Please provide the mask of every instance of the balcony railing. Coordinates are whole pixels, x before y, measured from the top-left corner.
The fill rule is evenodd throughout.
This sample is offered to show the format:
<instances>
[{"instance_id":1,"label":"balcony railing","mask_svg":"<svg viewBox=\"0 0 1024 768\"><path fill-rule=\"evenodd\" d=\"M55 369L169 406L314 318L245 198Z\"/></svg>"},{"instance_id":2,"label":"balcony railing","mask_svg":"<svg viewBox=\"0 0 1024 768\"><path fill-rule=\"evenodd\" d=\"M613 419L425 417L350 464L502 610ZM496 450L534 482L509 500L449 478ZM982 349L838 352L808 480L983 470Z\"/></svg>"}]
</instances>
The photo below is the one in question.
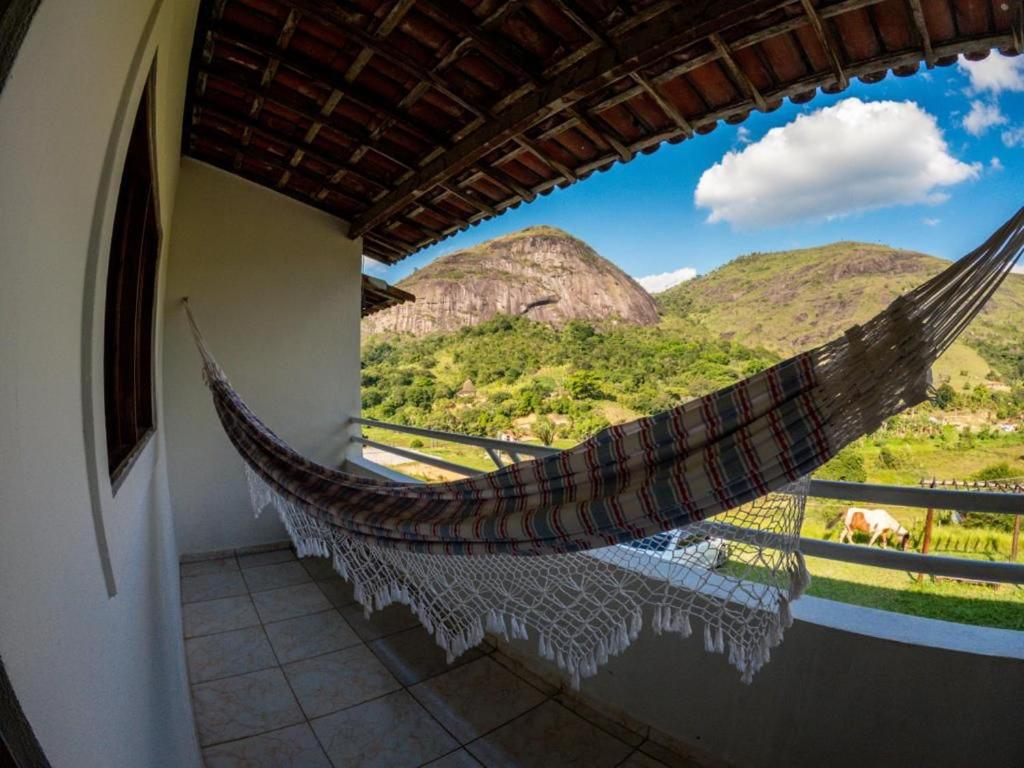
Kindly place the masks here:
<instances>
[{"instance_id":1,"label":"balcony railing","mask_svg":"<svg viewBox=\"0 0 1024 768\"><path fill-rule=\"evenodd\" d=\"M831 560L962 580L1024 584L1024 565L923 554L833 542L801 536L800 547L804 554ZM918 508L953 509L963 512L982 512L1024 516L1024 496L1008 493L816 480L811 481L809 495L817 498ZM498 469L525 456L539 458L558 453L559 449L543 446L434 430L354 417L352 423L425 438L482 448ZM425 453L357 436L354 442L430 466L466 476L480 475L481 471Z\"/></svg>"}]
</instances>

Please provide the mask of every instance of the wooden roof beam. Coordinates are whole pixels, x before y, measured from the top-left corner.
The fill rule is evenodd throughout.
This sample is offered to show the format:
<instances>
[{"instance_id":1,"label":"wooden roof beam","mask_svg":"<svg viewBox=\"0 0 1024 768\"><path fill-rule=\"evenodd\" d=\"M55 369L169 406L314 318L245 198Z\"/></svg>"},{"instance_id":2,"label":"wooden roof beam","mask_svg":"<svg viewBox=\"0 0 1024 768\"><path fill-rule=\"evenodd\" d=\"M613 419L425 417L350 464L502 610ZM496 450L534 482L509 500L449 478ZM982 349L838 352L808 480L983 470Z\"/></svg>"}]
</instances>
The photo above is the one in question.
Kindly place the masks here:
<instances>
[{"instance_id":1,"label":"wooden roof beam","mask_svg":"<svg viewBox=\"0 0 1024 768\"><path fill-rule=\"evenodd\" d=\"M347 135L357 143L363 154L367 151L373 151L386 160L402 168L407 171L413 169L410 164L385 150L366 132L353 128L342 129L332 125L332 130ZM264 102L278 105L282 108L300 115L311 123L311 130L315 124L324 120L323 111L314 111L291 102L283 102L278 99L267 96L263 98ZM248 94L252 93L251 89L242 86L236 83L239 88ZM311 136L315 138L316 132ZM319 126L316 131L320 130Z\"/></svg>"},{"instance_id":2,"label":"wooden roof beam","mask_svg":"<svg viewBox=\"0 0 1024 768\"><path fill-rule=\"evenodd\" d=\"M751 98L760 111L768 112L767 104L763 96L735 60L729 47L717 33L713 33L709 39L719 54L720 59L725 66L734 81L747 96Z\"/></svg>"},{"instance_id":3,"label":"wooden roof beam","mask_svg":"<svg viewBox=\"0 0 1024 768\"><path fill-rule=\"evenodd\" d=\"M650 64L686 46L695 44L722 28L726 28L750 18L751 14L764 13L787 4L787 0L722 0L713 4L677 4L663 14L661 23L641 27L636 33L620 42L618 52L603 48L589 58L512 104L497 117L489 121L419 170L396 191L376 203L353 223L353 234L357 236L408 203L409 197L415 197L478 162L484 155L553 113L560 111L593 93L611 80L620 78L646 64Z\"/></svg>"},{"instance_id":4,"label":"wooden roof beam","mask_svg":"<svg viewBox=\"0 0 1024 768\"><path fill-rule=\"evenodd\" d=\"M235 126L243 131L243 146L248 146L249 142L248 138L254 133L260 134L273 141L288 147L292 154L289 165L296 168L306 156L321 164L334 169L324 182L324 186L333 188L346 176L353 176L365 184L378 190L377 194L390 192L393 188L393 183L372 177L353 165L327 157L308 147L300 147L289 137L249 118L229 113L223 109L201 102L193 110L195 116L201 123L203 114L208 114L217 120Z\"/></svg>"},{"instance_id":5,"label":"wooden roof beam","mask_svg":"<svg viewBox=\"0 0 1024 768\"><path fill-rule=\"evenodd\" d=\"M658 92L654 86L650 83L638 72L633 72L630 77L655 101L658 106L688 138L694 137L694 129L690 123L674 105Z\"/></svg>"},{"instance_id":6,"label":"wooden roof beam","mask_svg":"<svg viewBox=\"0 0 1024 768\"><path fill-rule=\"evenodd\" d=\"M498 215L497 209L485 202L463 192L455 185L443 184L439 186L442 191L442 197L449 195L454 197L490 216L494 216Z\"/></svg>"},{"instance_id":7,"label":"wooden roof beam","mask_svg":"<svg viewBox=\"0 0 1024 768\"><path fill-rule=\"evenodd\" d=\"M324 87L341 93L344 98L350 99L364 108L392 119L412 136L431 143L436 142L439 138L422 129L410 118L395 112L391 106L383 101L376 95L357 85L347 82L334 71L316 62L303 58L300 62L292 59L287 62L288 67L313 82ZM232 35L232 30L212 29L210 34L226 43L268 58L277 57L278 54L273 47L243 38L240 32Z\"/></svg>"},{"instance_id":8,"label":"wooden roof beam","mask_svg":"<svg viewBox=\"0 0 1024 768\"><path fill-rule=\"evenodd\" d=\"M912 16L922 44L926 64L929 69L934 68L936 60L931 40L930 34L927 28L926 22L920 0L907 0Z\"/></svg>"},{"instance_id":9,"label":"wooden roof beam","mask_svg":"<svg viewBox=\"0 0 1024 768\"><path fill-rule=\"evenodd\" d=\"M401 22L415 3L415 0L396 0L389 11L380 21L372 31L373 36L378 40L382 40L388 37L391 33Z\"/></svg>"},{"instance_id":10,"label":"wooden roof beam","mask_svg":"<svg viewBox=\"0 0 1024 768\"><path fill-rule=\"evenodd\" d=\"M818 40L830 61L836 78L836 87L840 90L846 89L849 84L849 80L835 48L832 44L824 27L823 21L810 0L800 0L806 19L813 29Z\"/></svg>"},{"instance_id":11,"label":"wooden roof beam","mask_svg":"<svg viewBox=\"0 0 1024 768\"><path fill-rule=\"evenodd\" d=\"M372 50L374 54L379 56L414 79L428 81L431 86L464 109L474 112L478 109L459 94L453 91L441 77L416 65L407 58L395 52L393 48L361 28L359 21L362 14L358 12L346 12L338 2L323 3L318 0L277 0L290 8L299 10L327 26L340 30L363 48Z\"/></svg>"},{"instance_id":12,"label":"wooden roof beam","mask_svg":"<svg viewBox=\"0 0 1024 768\"><path fill-rule=\"evenodd\" d=\"M480 26L484 29L489 30L497 28L508 18L520 10L525 4L525 0L506 0L481 20Z\"/></svg>"},{"instance_id":13,"label":"wooden roof beam","mask_svg":"<svg viewBox=\"0 0 1024 768\"><path fill-rule=\"evenodd\" d=\"M936 56L943 57L962 51L984 51L993 48L1010 47L1013 42L1012 33L977 38L966 44L962 41L937 47ZM920 60L920 49L881 56L858 64L851 68L851 75L856 76L884 69L903 66ZM822 85L830 75L812 74L800 80L772 90L767 96L772 99L782 99ZM710 124L748 111L746 104L732 104L711 112L695 122L695 126ZM630 151L638 152L667 140L678 134L678 129L645 137L630 145ZM616 160L615 156L610 154L584 164L574 170L578 177ZM520 192L513 190L517 196L494 204L499 212L512 206L520 199L527 199ZM533 187L531 191L534 196L552 187L557 183L557 179L542 182ZM494 175L478 170L461 184L471 183L473 179L485 176L498 183ZM430 242L426 241L402 252L404 257Z\"/></svg>"}]
</instances>

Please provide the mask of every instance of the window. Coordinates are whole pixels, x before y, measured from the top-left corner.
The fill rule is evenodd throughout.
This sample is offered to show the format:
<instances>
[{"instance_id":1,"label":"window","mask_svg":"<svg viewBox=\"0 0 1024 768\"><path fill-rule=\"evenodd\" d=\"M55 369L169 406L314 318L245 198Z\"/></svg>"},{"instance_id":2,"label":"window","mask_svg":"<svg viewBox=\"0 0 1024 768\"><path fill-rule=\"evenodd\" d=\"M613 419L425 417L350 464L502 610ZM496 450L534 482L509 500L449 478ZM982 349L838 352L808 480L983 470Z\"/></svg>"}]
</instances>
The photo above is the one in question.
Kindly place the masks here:
<instances>
[{"instance_id":1,"label":"window","mask_svg":"<svg viewBox=\"0 0 1024 768\"><path fill-rule=\"evenodd\" d=\"M119 479L154 426L153 389L153 333L155 290L160 235L150 147L150 89L148 85L143 94L132 132L119 190L110 254L105 308L104 377L108 460L112 481Z\"/></svg>"}]
</instances>

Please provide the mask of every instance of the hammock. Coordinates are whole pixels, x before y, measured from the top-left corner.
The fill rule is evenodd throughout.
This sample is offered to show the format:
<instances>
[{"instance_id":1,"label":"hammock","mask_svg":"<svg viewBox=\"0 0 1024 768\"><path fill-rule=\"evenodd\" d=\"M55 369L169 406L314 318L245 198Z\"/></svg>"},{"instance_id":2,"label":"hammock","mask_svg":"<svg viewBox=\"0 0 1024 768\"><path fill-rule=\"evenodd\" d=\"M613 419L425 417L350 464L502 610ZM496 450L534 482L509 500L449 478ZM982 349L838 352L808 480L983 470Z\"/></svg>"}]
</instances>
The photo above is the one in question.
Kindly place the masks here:
<instances>
[{"instance_id":1,"label":"hammock","mask_svg":"<svg viewBox=\"0 0 1024 768\"><path fill-rule=\"evenodd\" d=\"M873 431L886 419L928 398L931 365L976 315L1015 264L1024 246L1023 208L982 246L845 335L724 389L647 418L609 428L577 446L554 455L462 480L429 484L371 479L315 464L284 445L244 404L211 354L185 299L188 319L203 361L204 377L227 435L243 459L255 512L274 506L301 556L330 556L339 575L351 580L367 613L395 602L407 604L451 659L492 633L508 639L535 636L540 654L556 662L574 686L636 638L646 620L655 632L692 633L691 618L701 619L706 649L725 653L747 683L765 662L791 621L789 605L809 583L798 545L809 474L858 437Z\"/></svg>"}]
</instances>

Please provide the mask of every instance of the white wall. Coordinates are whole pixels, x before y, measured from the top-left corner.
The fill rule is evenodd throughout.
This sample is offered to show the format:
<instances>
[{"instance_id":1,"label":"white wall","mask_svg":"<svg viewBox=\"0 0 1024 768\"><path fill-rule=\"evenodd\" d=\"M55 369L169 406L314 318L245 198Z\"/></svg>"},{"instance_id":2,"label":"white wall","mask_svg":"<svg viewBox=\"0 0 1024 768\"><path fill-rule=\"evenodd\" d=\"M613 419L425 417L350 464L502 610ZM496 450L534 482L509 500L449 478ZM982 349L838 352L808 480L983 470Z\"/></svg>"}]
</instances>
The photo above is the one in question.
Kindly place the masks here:
<instances>
[{"instance_id":1,"label":"white wall","mask_svg":"<svg viewBox=\"0 0 1024 768\"><path fill-rule=\"evenodd\" d=\"M185 82L197 1L45 0L38 11L0 98L0 613L0 654L21 704L52 765L80 768L199 765L183 658L175 544L166 479L162 430L151 440L116 494L112 495L106 465L90 466L87 448L104 457L101 410L98 427L88 411L103 383L94 377L102 355L102 337L86 319L101 303L113 210L122 163L143 83L156 57L157 166L165 262L177 177ZM109 597L94 526L93 509L104 528L116 595Z\"/></svg>"},{"instance_id":2,"label":"white wall","mask_svg":"<svg viewBox=\"0 0 1024 768\"><path fill-rule=\"evenodd\" d=\"M254 545L286 538L282 525L269 513L254 521L239 457L225 437L201 377L199 358L186 325L179 299L187 295L210 347L236 389L268 426L305 456L335 466L343 460L349 431L344 422L359 409L360 242L347 239L340 220L205 164L185 158L179 184L167 285L164 373L169 471L179 551L192 553Z\"/></svg>"},{"instance_id":3,"label":"white wall","mask_svg":"<svg viewBox=\"0 0 1024 768\"><path fill-rule=\"evenodd\" d=\"M724 656L705 653L700 625L688 640L673 634L655 635L646 627L631 647L582 683L582 695L605 712L624 714L675 739L677 743L738 768L907 766L1015 768L1024 765L1024 741L1020 734L1020 705L1024 688L1024 633L969 627L804 597L793 606L797 619L751 685L745 685ZM511 645L501 642L515 657L553 681L561 679L555 666L537 657L535 643L516 641ZM879 630L903 642L864 634L849 627ZM969 645L999 656L939 648Z\"/></svg>"}]
</instances>

